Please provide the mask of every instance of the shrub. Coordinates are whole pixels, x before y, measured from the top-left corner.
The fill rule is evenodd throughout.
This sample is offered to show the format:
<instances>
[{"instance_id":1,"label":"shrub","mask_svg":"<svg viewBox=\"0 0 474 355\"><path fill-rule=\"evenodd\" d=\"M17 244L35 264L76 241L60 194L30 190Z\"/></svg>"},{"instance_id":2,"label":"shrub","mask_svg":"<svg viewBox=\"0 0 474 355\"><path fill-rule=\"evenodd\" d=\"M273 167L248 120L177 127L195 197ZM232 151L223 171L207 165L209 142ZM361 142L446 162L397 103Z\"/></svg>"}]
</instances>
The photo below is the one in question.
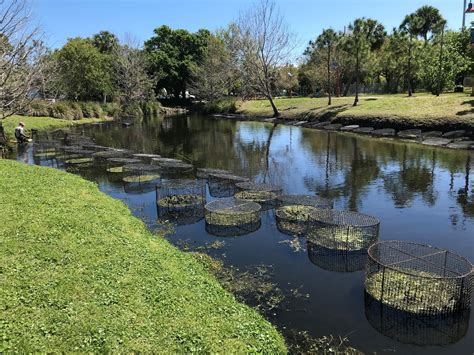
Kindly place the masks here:
<instances>
[{"instance_id":1,"label":"shrub","mask_svg":"<svg viewBox=\"0 0 474 355\"><path fill-rule=\"evenodd\" d=\"M120 105L119 104L115 102L110 102L112 103L105 103L101 105L102 109L106 116L111 117L115 117L119 115L121 111Z\"/></svg>"},{"instance_id":2,"label":"shrub","mask_svg":"<svg viewBox=\"0 0 474 355\"><path fill-rule=\"evenodd\" d=\"M221 114L235 113L238 108L238 98L228 97L230 98L224 98L216 101L204 103L197 106L198 110L204 113L223 113Z\"/></svg>"}]
</instances>

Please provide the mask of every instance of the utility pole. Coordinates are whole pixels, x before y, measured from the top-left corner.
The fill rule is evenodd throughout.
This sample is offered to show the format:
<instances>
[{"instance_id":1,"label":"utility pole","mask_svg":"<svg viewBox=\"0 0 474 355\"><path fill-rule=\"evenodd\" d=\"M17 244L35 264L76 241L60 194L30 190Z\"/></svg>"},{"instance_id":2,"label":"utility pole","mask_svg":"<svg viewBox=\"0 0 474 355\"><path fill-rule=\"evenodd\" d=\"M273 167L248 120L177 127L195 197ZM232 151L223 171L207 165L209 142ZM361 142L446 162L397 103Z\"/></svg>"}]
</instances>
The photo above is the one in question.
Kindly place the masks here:
<instances>
[{"instance_id":1,"label":"utility pole","mask_svg":"<svg viewBox=\"0 0 474 355\"><path fill-rule=\"evenodd\" d=\"M466 29L465 28L466 12L467 4L467 0L462 1L464 2L463 7L463 13L462 26L462 30Z\"/></svg>"}]
</instances>

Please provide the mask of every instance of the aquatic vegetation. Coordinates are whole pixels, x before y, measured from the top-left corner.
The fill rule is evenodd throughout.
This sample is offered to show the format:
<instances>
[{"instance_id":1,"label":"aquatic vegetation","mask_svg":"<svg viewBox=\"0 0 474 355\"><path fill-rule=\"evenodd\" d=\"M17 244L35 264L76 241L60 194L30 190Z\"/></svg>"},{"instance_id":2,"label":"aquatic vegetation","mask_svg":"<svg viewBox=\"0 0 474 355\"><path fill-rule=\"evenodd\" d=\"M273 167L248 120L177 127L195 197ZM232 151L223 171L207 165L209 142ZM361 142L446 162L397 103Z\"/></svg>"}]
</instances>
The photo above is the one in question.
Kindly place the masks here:
<instances>
[{"instance_id":1,"label":"aquatic vegetation","mask_svg":"<svg viewBox=\"0 0 474 355\"><path fill-rule=\"evenodd\" d=\"M234 195L237 199L249 201L253 201L259 203L271 203L271 201L274 201L277 196L277 194L271 191L241 191L239 192L238 192Z\"/></svg>"},{"instance_id":2,"label":"aquatic vegetation","mask_svg":"<svg viewBox=\"0 0 474 355\"><path fill-rule=\"evenodd\" d=\"M308 239L320 246L334 250L340 250L353 251L368 248L374 239L371 234L364 231L365 230L348 227L341 227L333 226L329 227L325 226L316 226L308 232Z\"/></svg>"},{"instance_id":3,"label":"aquatic vegetation","mask_svg":"<svg viewBox=\"0 0 474 355\"><path fill-rule=\"evenodd\" d=\"M94 160L91 158L81 157L83 158L76 158L68 159L64 161L65 164L74 165L92 165Z\"/></svg>"},{"instance_id":4,"label":"aquatic vegetation","mask_svg":"<svg viewBox=\"0 0 474 355\"><path fill-rule=\"evenodd\" d=\"M196 195L182 194L184 195L174 195L161 198L157 202L158 206L163 207L184 208L188 208L194 206L199 205L204 203L204 199L202 196Z\"/></svg>"},{"instance_id":5,"label":"aquatic vegetation","mask_svg":"<svg viewBox=\"0 0 474 355\"><path fill-rule=\"evenodd\" d=\"M105 170L109 173L116 174L123 173L123 166L118 166L114 167L110 167Z\"/></svg>"},{"instance_id":6,"label":"aquatic vegetation","mask_svg":"<svg viewBox=\"0 0 474 355\"><path fill-rule=\"evenodd\" d=\"M366 291L374 298L388 305L401 310L413 313L443 313L455 309L457 298L460 290L450 280L442 279L438 276L430 273L412 270L405 270L401 268L385 268L385 272L379 271L371 274L366 278L365 287Z\"/></svg>"},{"instance_id":7,"label":"aquatic vegetation","mask_svg":"<svg viewBox=\"0 0 474 355\"><path fill-rule=\"evenodd\" d=\"M308 230L312 215L316 209L315 207L303 205L290 205L278 208L276 212L277 226L279 230L283 233L291 235L301 235L305 234Z\"/></svg>"},{"instance_id":8,"label":"aquatic vegetation","mask_svg":"<svg viewBox=\"0 0 474 355\"><path fill-rule=\"evenodd\" d=\"M212 225L227 226L236 226L260 222L260 217L259 213L261 208L259 204L252 202L241 201L231 198L229 199L224 199L212 201L205 206L206 211L205 216L207 223Z\"/></svg>"},{"instance_id":9,"label":"aquatic vegetation","mask_svg":"<svg viewBox=\"0 0 474 355\"><path fill-rule=\"evenodd\" d=\"M146 175L133 175L127 176L122 179L124 183L145 183L154 181L160 179L160 175L156 174L152 174L148 175L144 174Z\"/></svg>"}]
</instances>

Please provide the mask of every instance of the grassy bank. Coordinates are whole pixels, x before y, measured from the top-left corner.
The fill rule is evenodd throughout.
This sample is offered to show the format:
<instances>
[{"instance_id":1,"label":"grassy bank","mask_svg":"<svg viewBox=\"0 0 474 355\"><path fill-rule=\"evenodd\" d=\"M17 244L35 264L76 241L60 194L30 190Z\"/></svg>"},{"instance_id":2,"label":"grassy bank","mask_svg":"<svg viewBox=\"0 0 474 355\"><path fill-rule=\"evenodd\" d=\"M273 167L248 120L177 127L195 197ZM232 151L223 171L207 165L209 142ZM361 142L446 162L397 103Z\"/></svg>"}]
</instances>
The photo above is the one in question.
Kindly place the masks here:
<instances>
[{"instance_id":1,"label":"grassy bank","mask_svg":"<svg viewBox=\"0 0 474 355\"><path fill-rule=\"evenodd\" d=\"M286 351L284 341L274 328L252 309L235 301L191 254L182 253L160 237L152 236L141 221L133 217L124 204L101 193L95 185L80 178L57 170L24 165L10 161L0 160L0 203L3 217L0 225L1 257L0 316L1 352L67 352L76 351L99 352L121 351L126 352L258 352L281 353Z\"/></svg>"},{"instance_id":2,"label":"grassy bank","mask_svg":"<svg viewBox=\"0 0 474 355\"><path fill-rule=\"evenodd\" d=\"M14 115L0 121L4 128L5 132L9 138L13 138L14 134L14 130L18 125L20 121L24 122L26 126L25 129L27 133L32 129L36 129L40 131L64 128L70 127L75 125L86 124L105 121L111 118L86 118L75 120L71 120L61 119L49 117L40 117L22 116Z\"/></svg>"},{"instance_id":3,"label":"grassy bank","mask_svg":"<svg viewBox=\"0 0 474 355\"><path fill-rule=\"evenodd\" d=\"M391 127L401 129L405 128L450 129L463 128L474 129L474 99L467 94L451 94L444 94L439 97L428 94L418 94L410 98L403 94L395 95L362 95L358 107L352 107L353 97L334 98L332 107L327 105L327 98L286 98L276 99L276 104L280 111L283 118L298 120L330 120L341 123L365 125L375 127ZM252 100L242 102L238 109L238 113L256 117L272 115L272 109L267 100Z\"/></svg>"}]
</instances>

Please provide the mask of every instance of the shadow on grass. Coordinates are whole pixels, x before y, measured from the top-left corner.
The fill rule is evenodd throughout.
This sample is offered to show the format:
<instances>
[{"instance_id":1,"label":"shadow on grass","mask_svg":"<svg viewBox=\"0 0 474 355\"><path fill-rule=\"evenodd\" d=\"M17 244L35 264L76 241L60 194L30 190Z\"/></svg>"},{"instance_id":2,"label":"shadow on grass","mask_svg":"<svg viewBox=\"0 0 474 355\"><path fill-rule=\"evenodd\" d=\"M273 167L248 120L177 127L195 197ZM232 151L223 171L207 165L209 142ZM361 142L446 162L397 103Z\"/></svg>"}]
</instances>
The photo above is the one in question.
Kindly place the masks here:
<instances>
[{"instance_id":1,"label":"shadow on grass","mask_svg":"<svg viewBox=\"0 0 474 355\"><path fill-rule=\"evenodd\" d=\"M462 105L466 105L471 107L470 109L459 111L456 114L456 115L461 116L472 114L474 114L474 100L467 100L462 103Z\"/></svg>"}]
</instances>

